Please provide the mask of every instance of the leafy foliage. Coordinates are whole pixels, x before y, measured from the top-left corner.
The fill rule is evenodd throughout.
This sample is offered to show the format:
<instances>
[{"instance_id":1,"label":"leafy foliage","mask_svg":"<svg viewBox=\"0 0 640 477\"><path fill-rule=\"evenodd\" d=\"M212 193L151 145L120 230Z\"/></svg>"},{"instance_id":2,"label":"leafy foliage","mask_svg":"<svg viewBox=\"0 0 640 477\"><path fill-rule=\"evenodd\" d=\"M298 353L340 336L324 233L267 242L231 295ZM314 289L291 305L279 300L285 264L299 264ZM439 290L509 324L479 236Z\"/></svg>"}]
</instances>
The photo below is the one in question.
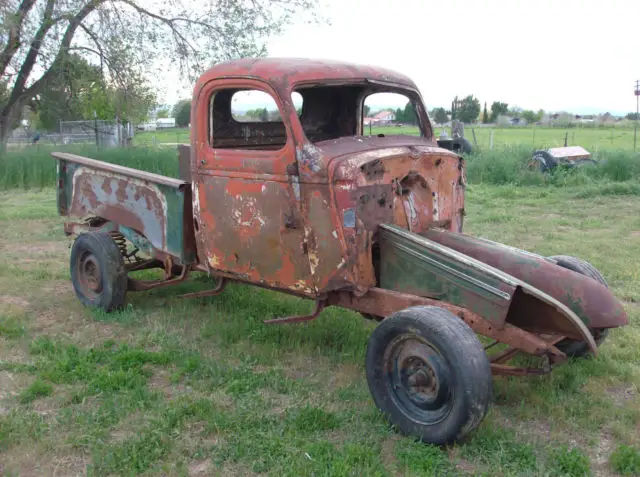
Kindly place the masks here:
<instances>
[{"instance_id":1,"label":"leafy foliage","mask_svg":"<svg viewBox=\"0 0 640 477\"><path fill-rule=\"evenodd\" d=\"M457 108L456 118L465 123L471 123L477 120L480 112L480 104L479 100L472 95L470 95L461 100L460 103L458 110Z\"/></svg>"},{"instance_id":2,"label":"leafy foliage","mask_svg":"<svg viewBox=\"0 0 640 477\"><path fill-rule=\"evenodd\" d=\"M116 114L122 116L131 101L132 86L139 85L143 73L152 73L157 68L177 67L184 78L191 80L212 62L234 58L264 55L266 37L278 31L296 15L305 14L314 18L315 0L213 0L204 4L181 0L165 1L155 0L12 0L3 10L4 21L0 24L0 78L9 86L0 106L0 141L4 144L13 124L21 117L24 108L33 98L42 93L56 78L71 54L78 54L94 64L99 64L105 84L119 92L116 96Z\"/></svg>"},{"instance_id":3,"label":"leafy foliage","mask_svg":"<svg viewBox=\"0 0 640 477\"><path fill-rule=\"evenodd\" d=\"M190 122L191 108L191 100L182 100L175 105L173 109L173 115L176 122L176 126L180 127L184 127L188 126Z\"/></svg>"},{"instance_id":4,"label":"leafy foliage","mask_svg":"<svg viewBox=\"0 0 640 477\"><path fill-rule=\"evenodd\" d=\"M407 102L403 109L399 108L394 111L395 117L395 121L399 123L410 124L417 124L417 116L414 108L412 102Z\"/></svg>"},{"instance_id":5,"label":"leafy foliage","mask_svg":"<svg viewBox=\"0 0 640 477\"><path fill-rule=\"evenodd\" d=\"M446 112L444 108L440 107L433 109L433 117L436 123L439 124L443 124L447 122L448 121L448 117Z\"/></svg>"},{"instance_id":6,"label":"leafy foliage","mask_svg":"<svg viewBox=\"0 0 640 477\"><path fill-rule=\"evenodd\" d=\"M491 122L495 122L500 115L505 115L508 111L508 105L507 103L497 102L493 102L491 106Z\"/></svg>"}]
</instances>

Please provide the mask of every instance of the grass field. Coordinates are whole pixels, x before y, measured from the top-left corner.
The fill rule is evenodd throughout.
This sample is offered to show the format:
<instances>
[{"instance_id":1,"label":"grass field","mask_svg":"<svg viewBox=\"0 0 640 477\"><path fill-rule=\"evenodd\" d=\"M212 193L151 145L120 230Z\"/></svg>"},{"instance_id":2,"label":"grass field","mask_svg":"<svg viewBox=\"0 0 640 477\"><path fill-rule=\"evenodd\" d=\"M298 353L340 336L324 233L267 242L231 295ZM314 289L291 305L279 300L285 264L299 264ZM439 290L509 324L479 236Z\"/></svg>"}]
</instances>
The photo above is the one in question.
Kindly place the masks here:
<instances>
[{"instance_id":1,"label":"grass field","mask_svg":"<svg viewBox=\"0 0 640 477\"><path fill-rule=\"evenodd\" d=\"M543 476L640 475L640 275L636 260L640 253L640 195L626 195L638 182L596 182L581 186L547 187L471 185L468 189L466 231L547 255L567 253L588 259L601 269L631 317L631 325L611 333L598 358L571 362L540 378L495 378L495 404L486 421L461 445L442 449L419 444L394 432L372 404L363 372L364 350L373 325L350 312L329 308L314 323L266 327L262 319L309 311L312 304L264 290L233 284L220 297L183 301L178 294L207 287L206 278L195 278L178 287L130 295L126 311L108 315L84 309L75 298L68 276L68 244L56 213L54 190L0 192L0 470L1 475L200 475L350 476L537 475Z\"/></svg>"},{"instance_id":2,"label":"grass field","mask_svg":"<svg viewBox=\"0 0 640 477\"><path fill-rule=\"evenodd\" d=\"M467 156L467 177L471 183L535 185L549 184L558 185L587 185L595 181L628 181L632 179L640 179L640 154L627 150L612 149L598 151L599 166L575 172L549 175L529 170L527 164L531 158L531 149L524 145L514 145L492 150L483 150L476 154ZM173 177L178 177L178 154L175 147L161 147L151 148L145 147L98 149L91 146L48 146L40 145L19 151L12 151L0 156L0 189L53 187L56 182L56 161L49 155L53 151L74 153L97 159ZM638 184L632 186L639 194Z\"/></svg>"},{"instance_id":3,"label":"grass field","mask_svg":"<svg viewBox=\"0 0 640 477\"><path fill-rule=\"evenodd\" d=\"M528 127L493 128L465 126L465 137L473 142L473 134L471 130L475 131L478 146L483 149L489 149L492 128L494 136L493 142L495 149L504 146L525 146L532 149L563 146L566 133L568 145L581 145L595 154L602 149L614 149L633 150L633 128L613 127L602 128L586 127L568 128L570 129L532 126ZM162 146L163 144L174 145L178 143L189 143L189 129L185 128L170 129L136 133L133 143L137 146ZM419 130L415 127L372 127L371 134L408 134L417 135ZM440 134L443 128L433 127L436 135ZM444 127L449 135L451 130ZM370 133L367 127L364 134Z\"/></svg>"}]
</instances>

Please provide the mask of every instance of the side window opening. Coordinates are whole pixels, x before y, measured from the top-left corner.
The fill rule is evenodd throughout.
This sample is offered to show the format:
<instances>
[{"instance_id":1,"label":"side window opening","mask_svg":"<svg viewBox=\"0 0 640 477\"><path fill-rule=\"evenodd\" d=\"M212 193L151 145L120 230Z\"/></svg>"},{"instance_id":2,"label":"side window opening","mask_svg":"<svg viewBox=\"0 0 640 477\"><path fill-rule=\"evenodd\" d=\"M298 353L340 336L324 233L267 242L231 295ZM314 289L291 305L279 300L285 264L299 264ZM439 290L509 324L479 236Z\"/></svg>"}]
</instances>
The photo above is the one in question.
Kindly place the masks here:
<instances>
[{"instance_id":1,"label":"side window opening","mask_svg":"<svg viewBox=\"0 0 640 477\"><path fill-rule=\"evenodd\" d=\"M220 149L280 150L287 143L286 129L282 120L281 112L274 98L268 93L259 90L237 89L223 89L215 92L211 97L209 107L209 136L211 147Z\"/></svg>"}]
</instances>

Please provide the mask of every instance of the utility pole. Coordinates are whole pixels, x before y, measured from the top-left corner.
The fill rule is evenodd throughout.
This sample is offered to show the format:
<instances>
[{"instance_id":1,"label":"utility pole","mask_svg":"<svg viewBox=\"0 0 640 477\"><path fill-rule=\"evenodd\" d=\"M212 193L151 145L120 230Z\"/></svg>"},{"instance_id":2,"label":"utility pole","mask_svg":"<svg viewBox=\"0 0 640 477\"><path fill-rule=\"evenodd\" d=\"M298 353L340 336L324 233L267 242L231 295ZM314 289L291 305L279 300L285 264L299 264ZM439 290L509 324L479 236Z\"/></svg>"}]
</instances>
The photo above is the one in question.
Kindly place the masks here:
<instances>
[{"instance_id":1,"label":"utility pole","mask_svg":"<svg viewBox=\"0 0 640 477\"><path fill-rule=\"evenodd\" d=\"M638 123L640 119L640 80L636 80L635 88L634 93L636 97L636 114L634 128L634 152L636 151Z\"/></svg>"}]
</instances>

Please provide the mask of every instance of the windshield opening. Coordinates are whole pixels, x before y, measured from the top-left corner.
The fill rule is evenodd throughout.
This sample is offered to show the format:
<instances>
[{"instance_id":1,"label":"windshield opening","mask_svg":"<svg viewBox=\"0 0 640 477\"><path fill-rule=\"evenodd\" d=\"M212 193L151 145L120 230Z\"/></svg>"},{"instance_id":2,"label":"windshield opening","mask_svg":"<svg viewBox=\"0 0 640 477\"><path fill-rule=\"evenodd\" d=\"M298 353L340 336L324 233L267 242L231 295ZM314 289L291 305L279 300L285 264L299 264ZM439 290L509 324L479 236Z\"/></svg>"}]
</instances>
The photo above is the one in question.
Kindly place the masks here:
<instances>
[{"instance_id":1,"label":"windshield opening","mask_svg":"<svg viewBox=\"0 0 640 477\"><path fill-rule=\"evenodd\" d=\"M308 140L313 143L346 137L363 136L391 136L402 135L427 136L427 130L420 120L420 116L416 111L421 106L415 93L388 87L366 84L344 84L342 85L325 85L300 87L295 90L302 97L302 107L299 117L304 132Z\"/></svg>"}]
</instances>

